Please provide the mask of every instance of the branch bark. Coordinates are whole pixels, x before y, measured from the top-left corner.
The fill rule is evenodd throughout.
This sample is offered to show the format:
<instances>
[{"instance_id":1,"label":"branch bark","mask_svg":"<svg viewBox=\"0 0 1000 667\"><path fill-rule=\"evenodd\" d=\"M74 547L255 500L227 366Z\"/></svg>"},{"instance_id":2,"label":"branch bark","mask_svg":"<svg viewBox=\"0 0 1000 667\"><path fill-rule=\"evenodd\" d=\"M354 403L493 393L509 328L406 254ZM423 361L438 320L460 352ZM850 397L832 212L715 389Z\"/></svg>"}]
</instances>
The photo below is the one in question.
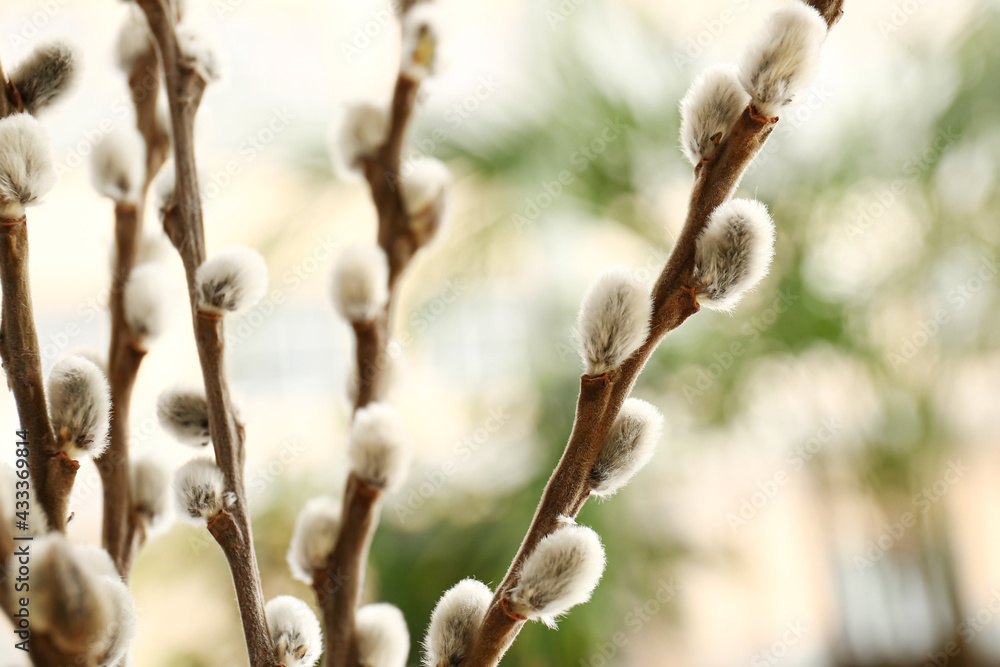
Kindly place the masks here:
<instances>
[{"instance_id":1,"label":"branch bark","mask_svg":"<svg viewBox=\"0 0 1000 667\"><path fill-rule=\"evenodd\" d=\"M364 163L364 172L378 216L378 242L387 255L389 266L389 298L385 308L374 321L354 328L358 385L354 408L355 412L378 399L385 370L379 361L386 358L393 302L398 281L419 248L410 230L409 220L398 189L403 145L420 83L401 75L397 78L390 110L390 125L386 140L376 154ZM324 660L325 667L357 667L358 659L355 612L363 586L368 551L374 534L379 509L378 492L368 488L351 474L345 489L340 533L322 582L324 595L317 587L318 602L322 609L328 648ZM329 586L330 573L335 573L337 585Z\"/></svg>"},{"instance_id":2,"label":"branch bark","mask_svg":"<svg viewBox=\"0 0 1000 667\"><path fill-rule=\"evenodd\" d=\"M29 453L29 468L41 508L52 528L65 532L68 501L78 465L70 465L64 455L60 458L48 413L37 334L30 291L28 261L28 234L25 216L15 220L0 220L0 285L3 295L0 322L0 354L9 387L14 393L22 429L28 431Z\"/></svg>"},{"instance_id":3,"label":"branch bark","mask_svg":"<svg viewBox=\"0 0 1000 667\"><path fill-rule=\"evenodd\" d=\"M123 301L124 288L137 261L137 254L142 231L144 206L149 187L166 159L170 140L157 121L157 104L160 82L158 56L151 47L149 52L136 59L127 79L136 113L136 127L143 139L146 151L145 174L137 204L117 204L115 211L115 241L109 305L111 328L107 370L113 407L109 433L109 446L96 462L102 480L103 502L102 543L115 563L120 575L127 581L137 551L144 541L144 532L139 524L141 518L133 508L128 445L131 395L145 352L135 344L135 339L126 322Z\"/></svg>"},{"instance_id":4,"label":"branch bark","mask_svg":"<svg viewBox=\"0 0 1000 667\"><path fill-rule=\"evenodd\" d=\"M471 648L460 667L491 667L498 664L523 626L523 620L512 616L506 608L506 596L517 584L522 566L540 540L556 528L559 516L576 517L589 495L589 474L613 423L647 361L665 336L699 310L693 281L696 242L715 208L732 196L745 170L767 140L779 118L765 118L756 113L751 105L743 113L730 134L719 146L714 155L697 166L687 217L681 233L653 289L650 333L641 347L617 369L602 378L583 378L572 432L560 463L547 484L531 525L507 573L496 592ZM808 3L820 10L831 29L841 16L843 0L814 0ZM589 383L601 379L607 384L601 400L587 400L587 394L596 391ZM578 436L585 429L587 436Z\"/></svg>"},{"instance_id":5,"label":"branch bark","mask_svg":"<svg viewBox=\"0 0 1000 667\"><path fill-rule=\"evenodd\" d=\"M327 649L325 660L328 665L358 665L359 661L355 622L355 613L363 588L365 566L377 523L381 494L378 490L369 488L351 472L348 478L340 532L333 552L328 560L326 569L319 573L314 582L317 600L323 612L324 627L328 628ZM329 637L332 631L335 638Z\"/></svg>"},{"instance_id":6,"label":"branch bark","mask_svg":"<svg viewBox=\"0 0 1000 667\"><path fill-rule=\"evenodd\" d=\"M132 508L128 444L128 431L131 396L139 367L145 355L144 351L135 347L125 319L123 300L124 288L135 262L140 222L137 207L133 204L118 204L115 210L115 256L109 304L111 320L111 334L107 370L113 406L109 435L109 445L96 462L102 480L103 504L102 544L114 561L121 577L127 579L131 565L132 543L130 536L134 531L131 521L135 518Z\"/></svg>"},{"instance_id":7,"label":"branch bark","mask_svg":"<svg viewBox=\"0 0 1000 667\"><path fill-rule=\"evenodd\" d=\"M255 552L243 478L244 458L244 431L235 414L225 373L223 324L222 319L199 312L195 273L206 257L201 203L194 149L194 120L207 83L198 73L183 64L177 42L174 12L160 0L138 0L154 35L165 78L171 118L176 177L174 211L164 218L165 230L181 256L187 279L195 335L209 409L209 420L216 461L235 500L227 513L233 525L224 531L212 531L225 554L234 580L251 667L272 667L272 650L264 612L264 599ZM240 536L220 540L218 534Z\"/></svg>"}]
</instances>

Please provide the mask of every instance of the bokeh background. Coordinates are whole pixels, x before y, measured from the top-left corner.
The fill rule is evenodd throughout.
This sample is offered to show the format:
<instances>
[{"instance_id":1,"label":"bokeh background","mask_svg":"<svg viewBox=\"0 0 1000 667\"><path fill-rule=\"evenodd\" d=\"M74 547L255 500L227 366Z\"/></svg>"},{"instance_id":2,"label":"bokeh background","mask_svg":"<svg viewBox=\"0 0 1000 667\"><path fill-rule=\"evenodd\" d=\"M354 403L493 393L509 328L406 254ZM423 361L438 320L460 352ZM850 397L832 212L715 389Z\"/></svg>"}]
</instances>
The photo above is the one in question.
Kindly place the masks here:
<instances>
[{"instance_id":1,"label":"bokeh background","mask_svg":"<svg viewBox=\"0 0 1000 667\"><path fill-rule=\"evenodd\" d=\"M739 190L768 204L779 228L771 276L730 315L703 311L669 336L643 374L635 392L664 411L667 427L655 460L619 497L586 506L579 519L602 534L610 564L592 602L573 611L556 630L526 626L505 666L986 665L1000 661L1000 378L996 180L1000 149L1000 10L991 0L848 0L844 19L829 37L819 78L784 117ZM683 220L692 175L677 146L678 100L703 66L736 60L773 1L715 0L693 3L650 0L442 0L447 67L425 89L411 136L411 156L446 159L457 181L447 236L411 266L396 313L398 375L393 395L418 445L410 482L387 502L372 554L368 594L402 607L413 638L410 665L440 592L467 575L496 584L516 549L570 428L580 368L570 337L575 310L590 280L607 265L624 264L656 275ZM230 323L229 371L248 419L248 479L266 595L312 595L289 575L284 559L296 512L312 495L341 493L344 477L350 336L328 307L328 270L340 247L373 238L375 216L363 184L335 179L327 155L327 129L345 101L388 101L398 58L398 30L390 5L372 0L189 0L191 14L216 36L228 60L226 79L207 92L198 125L209 250L237 243L259 248L269 263L272 290L258 309ZM112 206L90 187L88 155L102 135L131 121L124 80L113 65L113 46L127 7L111 0L4 0L0 14L0 59L12 65L38 40L65 35L82 48L85 68L76 92L42 119L52 135L61 182L30 215L32 280L45 368L69 349L106 346ZM205 530L177 523L146 546L133 576L140 621L134 663L143 667L189 667L246 664L236 606L225 561ZM173 260L175 323L143 363L134 400L134 447L176 465L193 454L163 434L154 420L155 396L169 383L199 379L179 261ZM99 541L99 477L88 462L78 477L70 534L78 541ZM17 422L13 399L0 395L0 432L13 435Z\"/></svg>"}]
</instances>

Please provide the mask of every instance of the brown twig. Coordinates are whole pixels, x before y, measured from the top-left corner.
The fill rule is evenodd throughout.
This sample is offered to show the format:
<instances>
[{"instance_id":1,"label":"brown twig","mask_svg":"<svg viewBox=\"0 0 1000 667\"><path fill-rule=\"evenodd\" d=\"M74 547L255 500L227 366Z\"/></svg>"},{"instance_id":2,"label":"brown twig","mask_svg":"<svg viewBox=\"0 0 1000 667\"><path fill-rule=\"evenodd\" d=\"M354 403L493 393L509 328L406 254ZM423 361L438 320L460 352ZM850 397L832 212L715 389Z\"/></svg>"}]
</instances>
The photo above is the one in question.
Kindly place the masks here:
<instances>
[{"instance_id":1,"label":"brown twig","mask_svg":"<svg viewBox=\"0 0 1000 667\"><path fill-rule=\"evenodd\" d=\"M1 64L0 65L0 118L8 116L12 114L25 111L20 96L15 86L8 80Z\"/></svg>"},{"instance_id":2,"label":"brown twig","mask_svg":"<svg viewBox=\"0 0 1000 667\"><path fill-rule=\"evenodd\" d=\"M410 230L410 223L398 187L403 146L420 83L400 74L397 80L390 109L390 123L386 140L374 156L366 160L363 167L378 217L378 242L387 255L389 266L389 297L386 306L373 322L354 327L358 388L354 407L355 411L374 401L382 389L385 367L380 361L386 359L393 299L398 281L419 247ZM354 617L363 583L368 550L374 534L380 504L371 499L379 495L351 475L345 488L340 532L335 549L328 560L326 572L336 573L338 585L327 588L318 598L323 613L328 649L324 659L325 667L357 667L357 642ZM403 8L404 13L414 3L406 3Z\"/></svg>"},{"instance_id":3,"label":"brown twig","mask_svg":"<svg viewBox=\"0 0 1000 667\"><path fill-rule=\"evenodd\" d=\"M194 148L194 120L207 83L199 74L184 64L177 44L174 13L160 0L138 0L155 38L165 79L171 117L176 177L174 210L164 218L165 230L181 256L187 279L196 341L209 409L209 422L216 462L224 476L227 490L234 494L234 502L226 513L231 519L232 529L212 531L226 556L234 580L251 667L272 667L272 651L264 611L264 600L255 551L243 477L245 453L243 427L236 418L224 369L224 346L223 321L216 317L205 317L199 312L195 272L206 258L202 213Z\"/></svg>"},{"instance_id":4,"label":"brown twig","mask_svg":"<svg viewBox=\"0 0 1000 667\"><path fill-rule=\"evenodd\" d=\"M355 624L355 609L358 604L363 588L365 565L377 522L381 493L365 485L353 472L348 478L341 527L334 551L330 556L326 569L317 574L314 584L317 600L323 612L323 620L328 635L325 661L327 665L357 665L359 660ZM330 632L335 632L336 640L330 638Z\"/></svg>"},{"instance_id":5,"label":"brown twig","mask_svg":"<svg viewBox=\"0 0 1000 667\"><path fill-rule=\"evenodd\" d=\"M53 460L58 452L48 413L30 290L26 217L14 220L0 219L0 288L3 296L0 320L0 355L9 387L14 393L22 430L26 430L29 443L29 467L42 510L52 528L65 531L68 501L77 470ZM0 118L23 111L19 93L13 83L8 81L0 64Z\"/></svg>"},{"instance_id":6,"label":"brown twig","mask_svg":"<svg viewBox=\"0 0 1000 667\"><path fill-rule=\"evenodd\" d=\"M687 217L681 233L654 288L650 333L641 347L625 362L604 379L607 385L602 400L586 400L587 393L596 391L587 383L595 381L584 375L572 433L561 461L547 484L531 525L494 598L462 667L491 667L498 664L523 626L523 620L512 617L505 609L505 598L518 581L521 566L540 540L555 529L560 515L575 517L586 501L589 475L604 440L644 366L662 339L700 309L694 294L695 244L715 208L728 199L735 190L746 168L764 144L778 119L760 117L751 107L745 110L730 134L718 147L714 155L698 165ZM810 3L823 14L831 29L842 13L843 0L816 0ZM585 428L587 436L578 435Z\"/></svg>"},{"instance_id":7,"label":"brown twig","mask_svg":"<svg viewBox=\"0 0 1000 667\"><path fill-rule=\"evenodd\" d=\"M0 220L0 284L3 296L0 324L0 353L9 388L14 392L22 430L26 430L29 443L29 468L42 510L53 528L64 532L66 526L68 498L75 478L76 468L65 464L58 456L59 452L48 414L37 334L33 314L28 271L28 237L26 217L15 220Z\"/></svg>"},{"instance_id":8,"label":"brown twig","mask_svg":"<svg viewBox=\"0 0 1000 667\"><path fill-rule=\"evenodd\" d=\"M127 325L123 302L124 288L136 263L142 228L144 205L150 185L166 159L170 140L157 121L157 102L160 83L159 64L156 52L150 43L150 51L136 59L127 79L136 113L136 127L143 138L146 151L145 172L137 204L117 204L115 211L115 241L109 305L111 329L107 368L113 408L109 434L109 446L96 461L102 480L103 496L102 542L123 578L128 578L137 548L141 547L144 533L138 523L142 519L133 508L128 446L130 403L132 390L145 352L136 345L135 337Z\"/></svg>"},{"instance_id":9,"label":"brown twig","mask_svg":"<svg viewBox=\"0 0 1000 667\"><path fill-rule=\"evenodd\" d=\"M134 204L118 204L115 209L115 240L114 269L110 294L111 335L107 368L113 408L109 432L109 445L96 462L102 480L103 504L102 542L121 575L127 579L131 562L132 511L128 443L128 430L131 394L145 352L135 346L125 318L123 299L124 287L134 265L139 229L138 209Z\"/></svg>"}]
</instances>

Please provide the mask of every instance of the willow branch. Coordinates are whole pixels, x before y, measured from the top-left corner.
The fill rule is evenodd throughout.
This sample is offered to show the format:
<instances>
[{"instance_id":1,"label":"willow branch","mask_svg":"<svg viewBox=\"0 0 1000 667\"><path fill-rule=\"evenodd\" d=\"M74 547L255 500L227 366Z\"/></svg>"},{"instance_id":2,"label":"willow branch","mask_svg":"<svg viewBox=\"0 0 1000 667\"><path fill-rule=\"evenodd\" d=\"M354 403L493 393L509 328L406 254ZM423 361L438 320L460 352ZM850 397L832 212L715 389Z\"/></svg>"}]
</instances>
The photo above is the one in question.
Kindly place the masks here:
<instances>
[{"instance_id":1,"label":"willow branch","mask_svg":"<svg viewBox=\"0 0 1000 667\"><path fill-rule=\"evenodd\" d=\"M483 667L497 665L516 637L525 621L509 613L505 604L506 596L517 584L521 567L542 538L555 530L560 516L576 517L589 495L589 474L613 423L647 361L665 336L700 309L696 300L694 276L696 240L707 224L712 212L733 194L745 170L769 137L778 119L761 117L751 106L745 110L728 137L718 146L714 154L697 166L687 217L681 232L654 287L650 333L638 350L617 369L600 378L583 377L572 432L561 460L546 486L530 527L494 598L462 667ZM843 0L815 0L811 3L825 18L830 29L842 15ZM594 382L605 384L599 400Z\"/></svg>"},{"instance_id":2,"label":"willow branch","mask_svg":"<svg viewBox=\"0 0 1000 667\"><path fill-rule=\"evenodd\" d=\"M8 385L14 394L20 420L20 429L28 431L29 451L29 467L39 502L50 526L65 531L69 493L75 480L76 469L55 460L58 450L48 414L38 341L30 290L26 216L15 220L0 219L0 287L3 297L0 318L0 354ZM0 65L0 118L23 111L19 93L14 85L8 81Z\"/></svg>"},{"instance_id":3,"label":"willow branch","mask_svg":"<svg viewBox=\"0 0 1000 667\"><path fill-rule=\"evenodd\" d=\"M209 422L216 462L224 476L227 489L234 495L234 502L227 513L231 518L233 530L213 530L213 534L225 553L234 581L251 667L272 667L272 649L264 613L264 600L255 551L243 475L245 453L243 428L236 417L225 372L223 323L221 319L199 312L195 273L206 257L202 213L194 149L194 121L206 84L202 76L183 64L177 42L173 12L159 0L139 0L154 36L164 73L171 117L176 178L174 210L164 218L165 230L181 256L187 279L196 343L200 360L209 410Z\"/></svg>"},{"instance_id":4,"label":"willow branch","mask_svg":"<svg viewBox=\"0 0 1000 667\"><path fill-rule=\"evenodd\" d=\"M132 533L131 491L128 444L128 430L131 396L138 370L145 353L134 345L125 318L123 299L124 287L135 261L139 223L137 207L133 204L118 204L115 210L115 244L114 265L109 304L111 319L111 336L107 370L113 408L109 432L109 445L96 462L102 480L103 504L102 543L122 576L127 577L130 563L131 541L128 536Z\"/></svg>"},{"instance_id":5,"label":"willow branch","mask_svg":"<svg viewBox=\"0 0 1000 667\"><path fill-rule=\"evenodd\" d=\"M115 242L109 304L111 329L107 369L113 407L109 433L109 446L96 461L102 480L103 498L102 542L123 578L128 578L136 551L144 541L144 532L140 527L141 517L133 508L128 448L130 405L132 391L145 353L138 345L126 322L123 301L124 288L136 263L138 248L141 237L144 203L151 183L166 159L170 140L157 121L157 102L160 84L159 63L155 50L151 49L136 60L127 79L136 113L136 126L144 141L146 152L145 174L137 204L117 204L115 211Z\"/></svg>"},{"instance_id":6,"label":"willow branch","mask_svg":"<svg viewBox=\"0 0 1000 667\"><path fill-rule=\"evenodd\" d=\"M386 306L374 321L354 327L358 386L354 407L355 411L376 400L384 382L384 367L379 361L386 359L393 301L398 280L419 248L410 231L409 218L405 210L398 187L402 150L408 126L415 105L419 83L401 75L397 79L390 110L390 124L386 140L374 156L364 163L364 172L378 216L378 242L387 255L389 266L389 297ZM345 489L340 532L335 549L328 560L322 592L317 588L318 602L322 608L328 648L323 663L328 667L357 667L357 640L355 628L355 612L363 586L368 551L375 531L380 504L377 500L379 493L367 487L352 474ZM329 586L330 573L335 573L337 586Z\"/></svg>"},{"instance_id":7,"label":"willow branch","mask_svg":"<svg viewBox=\"0 0 1000 667\"><path fill-rule=\"evenodd\" d=\"M365 565L377 522L381 493L368 487L352 472L348 477L341 528L335 548L328 561L327 567L318 573L313 584L318 603L322 610L324 627L328 628L327 650L324 662L328 665L357 665L359 660L355 623L355 609L362 593ZM330 638L330 632L336 632L336 639Z\"/></svg>"},{"instance_id":8,"label":"willow branch","mask_svg":"<svg viewBox=\"0 0 1000 667\"><path fill-rule=\"evenodd\" d=\"M29 468L41 508L53 529L64 531L66 526L68 501L78 466L71 465L57 447L47 408L37 333L35 326L28 273L28 234L25 216L15 220L0 220L0 285L3 295L0 322L0 353L9 388L13 391L19 414L21 429L26 431L29 444Z\"/></svg>"},{"instance_id":9,"label":"willow branch","mask_svg":"<svg viewBox=\"0 0 1000 667\"><path fill-rule=\"evenodd\" d=\"M19 93L13 83L8 80L1 64L0 65L0 118L8 116L12 114L24 111L23 105Z\"/></svg>"}]
</instances>

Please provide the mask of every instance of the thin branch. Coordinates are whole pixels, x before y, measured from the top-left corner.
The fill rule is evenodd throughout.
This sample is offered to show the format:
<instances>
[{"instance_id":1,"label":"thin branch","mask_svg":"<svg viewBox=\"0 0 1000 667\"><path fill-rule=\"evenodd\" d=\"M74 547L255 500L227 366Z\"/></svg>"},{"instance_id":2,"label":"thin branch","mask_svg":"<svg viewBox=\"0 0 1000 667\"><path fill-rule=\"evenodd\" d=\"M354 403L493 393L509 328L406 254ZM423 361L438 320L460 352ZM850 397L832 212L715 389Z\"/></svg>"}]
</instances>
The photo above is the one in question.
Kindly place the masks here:
<instances>
[{"instance_id":1,"label":"thin branch","mask_svg":"<svg viewBox=\"0 0 1000 667\"><path fill-rule=\"evenodd\" d=\"M8 80L1 64L0 65L0 118L8 116L12 114L25 111L19 94L13 83Z\"/></svg>"},{"instance_id":2,"label":"thin branch","mask_svg":"<svg viewBox=\"0 0 1000 667\"><path fill-rule=\"evenodd\" d=\"M613 423L647 361L665 336L700 309L696 300L694 276L696 240L704 229L712 212L733 194L746 168L763 146L778 119L759 116L751 106L745 110L728 137L719 145L714 155L697 166L687 219L654 288L650 333L641 347L616 370L601 378L583 377L573 429L561 461L547 484L531 525L494 598L462 667L483 667L497 665L512 643L523 625L523 620L511 615L505 606L506 596L516 585L525 560L543 538L554 530L561 515L575 517L587 500L590 472ZM810 3L824 15L830 28L840 19L843 0L816 0ZM598 390L591 385L599 380L606 384L599 401L593 396Z\"/></svg>"},{"instance_id":3,"label":"thin branch","mask_svg":"<svg viewBox=\"0 0 1000 667\"><path fill-rule=\"evenodd\" d=\"M243 477L244 457L244 429L236 418L225 373L223 321L199 312L195 273L206 258L201 203L194 150L194 120L207 83L200 75L183 64L177 42L173 13L159 0L139 0L155 38L165 78L171 118L176 175L175 196L177 204L173 212L164 219L165 230L181 256L187 278L196 342L200 360L209 410L209 422L216 462L223 473L227 488L236 498L228 512L236 531L212 531L227 557L236 590L251 667L272 667L272 650L264 612L264 600L255 551ZM220 535L239 535L239 540L220 539Z\"/></svg>"},{"instance_id":4,"label":"thin branch","mask_svg":"<svg viewBox=\"0 0 1000 667\"><path fill-rule=\"evenodd\" d=\"M102 480L103 496L102 542L123 578L128 579L136 549L144 542L144 532L137 523L142 520L133 508L128 446L130 405L132 390L145 352L137 346L126 321L123 302L124 288L135 265L142 228L144 205L150 184L166 160L170 140L157 121L157 104L160 82L158 57L155 50L151 49L136 60L127 79L136 113L136 127L143 138L146 151L145 175L137 204L118 204L115 210L115 240L112 278L109 303L111 330L107 369L113 408L109 434L109 446L96 461Z\"/></svg>"},{"instance_id":5,"label":"thin branch","mask_svg":"<svg viewBox=\"0 0 1000 667\"><path fill-rule=\"evenodd\" d=\"M37 334L33 313L28 271L28 234L25 216L15 220L0 220L0 285L2 289L2 319L0 323L0 353L9 388L13 391L20 419L21 429L26 430L29 443L29 466L41 508L53 528L64 531L66 526L68 500L78 466L70 466L61 460L48 414Z\"/></svg>"},{"instance_id":6,"label":"thin branch","mask_svg":"<svg viewBox=\"0 0 1000 667\"><path fill-rule=\"evenodd\" d=\"M357 665L359 660L355 624L355 611L363 590L364 572L369 550L376 527L380 504L381 492L368 487L353 473L348 476L341 527L335 548L328 561L327 567L318 573L313 585L322 611L324 625L327 629L327 650L325 659L326 665Z\"/></svg>"},{"instance_id":7,"label":"thin branch","mask_svg":"<svg viewBox=\"0 0 1000 667\"><path fill-rule=\"evenodd\" d=\"M58 450L48 413L41 363L30 290L26 216L15 220L0 219L0 288L3 296L0 320L0 354L8 385L14 394L20 420L20 428L28 431L29 451L29 467L42 510L52 528L65 531L69 493L75 480L76 469L55 461ZM0 65L0 118L23 111L19 93L13 83L9 82Z\"/></svg>"},{"instance_id":8,"label":"thin branch","mask_svg":"<svg viewBox=\"0 0 1000 667\"><path fill-rule=\"evenodd\" d=\"M109 445L96 462L102 480L103 502L102 542L123 578L127 578L131 562L131 541L128 537L133 531L130 523L132 519L128 440L128 430L131 396L139 367L146 353L135 346L125 319L123 300L124 287L134 265L138 239L139 223L137 207L133 204L118 204L115 210L115 244L114 267L109 304L111 319L111 337L107 368L113 408L109 436Z\"/></svg>"},{"instance_id":9,"label":"thin branch","mask_svg":"<svg viewBox=\"0 0 1000 667\"><path fill-rule=\"evenodd\" d=\"M390 110L390 125L386 140L375 156L365 161L364 169L378 217L378 242L387 255L389 266L389 298L384 309L374 321L354 328L358 385L354 408L355 412L375 400L382 388L385 368L378 362L386 358L393 300L398 280L419 248L410 231L409 218L403 205L398 186L403 145L420 83L401 75L397 79ZM323 663L328 667L356 667L358 658L355 625L355 611L362 591L368 550L374 535L380 505L377 501L380 494L364 485L352 473L345 488L340 532L335 549L328 560L326 572L336 574L337 586L330 586L324 581L324 590L317 588L318 602L322 608L327 639L327 650Z\"/></svg>"}]
</instances>

